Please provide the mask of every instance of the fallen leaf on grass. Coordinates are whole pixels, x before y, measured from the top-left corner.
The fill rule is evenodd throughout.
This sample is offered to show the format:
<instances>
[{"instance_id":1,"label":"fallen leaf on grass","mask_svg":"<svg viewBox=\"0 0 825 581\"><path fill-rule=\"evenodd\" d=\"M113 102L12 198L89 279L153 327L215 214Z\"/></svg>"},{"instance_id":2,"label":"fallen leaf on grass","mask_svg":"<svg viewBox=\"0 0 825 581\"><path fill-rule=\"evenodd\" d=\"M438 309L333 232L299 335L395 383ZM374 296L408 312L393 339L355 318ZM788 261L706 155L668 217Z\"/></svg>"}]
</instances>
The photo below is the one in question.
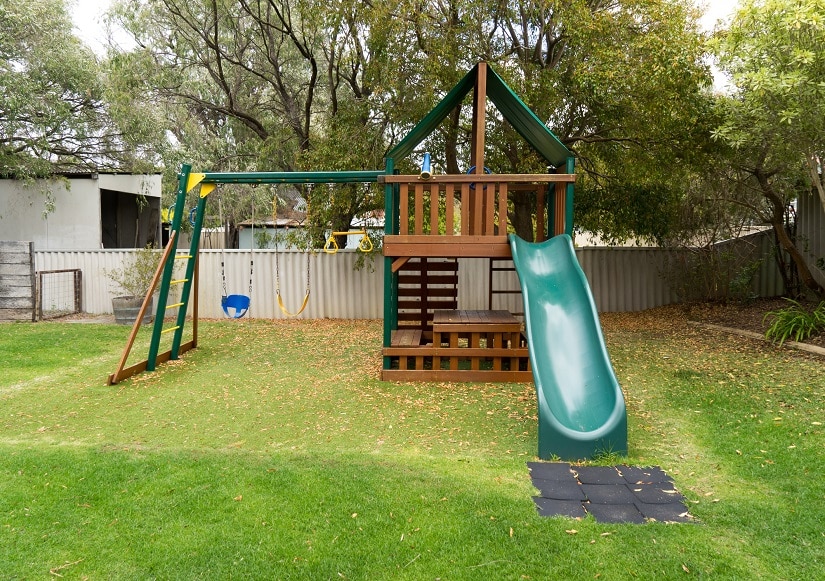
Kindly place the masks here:
<instances>
[{"instance_id":1,"label":"fallen leaf on grass","mask_svg":"<svg viewBox=\"0 0 825 581\"><path fill-rule=\"evenodd\" d=\"M571 530L565 530L566 533L570 535L574 535L578 533L578 531L574 529L569 529Z\"/></svg>"},{"instance_id":2,"label":"fallen leaf on grass","mask_svg":"<svg viewBox=\"0 0 825 581\"><path fill-rule=\"evenodd\" d=\"M239 495L233 498L234 501L242 501L243 497L242 495Z\"/></svg>"}]
</instances>

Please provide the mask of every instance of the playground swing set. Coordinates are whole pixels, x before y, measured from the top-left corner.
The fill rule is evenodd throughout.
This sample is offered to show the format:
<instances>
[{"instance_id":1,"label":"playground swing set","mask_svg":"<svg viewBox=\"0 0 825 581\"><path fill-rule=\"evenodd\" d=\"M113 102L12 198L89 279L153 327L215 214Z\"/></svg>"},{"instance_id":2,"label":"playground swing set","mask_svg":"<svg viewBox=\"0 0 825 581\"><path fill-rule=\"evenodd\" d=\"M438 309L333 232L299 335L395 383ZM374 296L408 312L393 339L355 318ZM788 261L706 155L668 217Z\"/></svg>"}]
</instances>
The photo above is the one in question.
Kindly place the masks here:
<instances>
[{"instance_id":1,"label":"playground swing set","mask_svg":"<svg viewBox=\"0 0 825 581\"><path fill-rule=\"evenodd\" d=\"M573 220L574 156L486 63L480 62L386 155L384 171L193 173L189 165L183 165L179 177L172 233L152 285L160 283L158 313L164 313L170 284L183 284L176 321L166 329L163 315L155 318L147 360L125 369L132 336L118 370L108 378L110 385L166 362L197 346L197 262L200 235L207 198L219 183L268 184L378 183L384 186L385 209L384 260L383 381L472 381L495 382L534 381L538 397L538 455L542 458L584 459L605 451L627 453L627 429L624 399L608 357L591 291L576 258L571 239ZM519 278L524 306L523 322L506 310L460 310L457 289L458 258L511 259ZM469 174L434 175L426 153L419 174L399 175L394 162L407 158L472 92L472 123ZM552 168L545 174L492 174L484 162L486 111L488 97L505 119ZM534 243L508 233L508 197L535 195ZM198 187L200 192L189 251L183 255L175 252L186 193ZM185 278L172 281L173 259L187 260ZM190 295L192 339L182 342ZM282 313L290 316L281 299L277 251L275 288ZM334 237L354 232L332 232L324 251L335 253ZM161 337L172 334L170 350L159 353ZM298 315L306 308L309 295L309 270L306 293ZM354 231L361 236L365 252L368 237L365 229Z\"/></svg>"},{"instance_id":2,"label":"playground swing set","mask_svg":"<svg viewBox=\"0 0 825 581\"><path fill-rule=\"evenodd\" d=\"M234 319L239 319L244 317L250 309L253 290L254 258L254 238L255 216L255 206L253 198L252 205L252 237L253 243L250 250L248 294L228 294L226 280L225 253L222 244L221 251L221 260L220 265L222 286L221 307L226 317ZM222 196L218 196L219 216L222 225L226 223L223 221ZM190 211L190 220L194 228L194 220ZM197 212L197 208L193 208L193 212Z\"/></svg>"}]
</instances>

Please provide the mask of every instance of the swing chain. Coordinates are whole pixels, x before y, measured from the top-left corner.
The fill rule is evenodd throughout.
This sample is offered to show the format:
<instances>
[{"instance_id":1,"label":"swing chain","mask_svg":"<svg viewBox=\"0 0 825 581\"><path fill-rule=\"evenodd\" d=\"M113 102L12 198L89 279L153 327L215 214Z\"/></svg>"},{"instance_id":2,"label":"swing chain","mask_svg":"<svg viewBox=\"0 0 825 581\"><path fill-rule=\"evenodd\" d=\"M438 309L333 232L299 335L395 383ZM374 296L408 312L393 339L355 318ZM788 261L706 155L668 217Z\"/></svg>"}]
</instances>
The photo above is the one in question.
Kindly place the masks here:
<instances>
[{"instance_id":1,"label":"swing chain","mask_svg":"<svg viewBox=\"0 0 825 581\"><path fill-rule=\"evenodd\" d=\"M227 289L225 271L225 259L223 253L223 249L222 247L221 266L221 271L222 283L223 295L224 297L228 296L227 293Z\"/></svg>"}]
</instances>

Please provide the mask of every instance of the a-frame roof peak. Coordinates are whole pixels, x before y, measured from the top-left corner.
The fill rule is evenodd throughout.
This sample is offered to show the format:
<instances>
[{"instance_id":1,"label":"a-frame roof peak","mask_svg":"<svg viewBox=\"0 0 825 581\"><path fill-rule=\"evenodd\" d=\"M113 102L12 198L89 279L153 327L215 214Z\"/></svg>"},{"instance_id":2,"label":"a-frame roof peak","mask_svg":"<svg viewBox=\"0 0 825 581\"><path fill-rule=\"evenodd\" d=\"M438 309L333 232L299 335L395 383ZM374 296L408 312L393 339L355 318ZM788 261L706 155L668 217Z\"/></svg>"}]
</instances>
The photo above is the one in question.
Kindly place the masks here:
<instances>
[{"instance_id":1,"label":"a-frame roof peak","mask_svg":"<svg viewBox=\"0 0 825 581\"><path fill-rule=\"evenodd\" d=\"M494 103L501 114L516 130L543 158L556 167L563 167L567 159L573 155L535 114L512 90L490 66L485 63L479 63L470 70L426 116L388 153L387 157L397 161L406 157L441 124L444 119L460 104L468 93L475 88L481 65L486 67L486 96Z\"/></svg>"}]
</instances>

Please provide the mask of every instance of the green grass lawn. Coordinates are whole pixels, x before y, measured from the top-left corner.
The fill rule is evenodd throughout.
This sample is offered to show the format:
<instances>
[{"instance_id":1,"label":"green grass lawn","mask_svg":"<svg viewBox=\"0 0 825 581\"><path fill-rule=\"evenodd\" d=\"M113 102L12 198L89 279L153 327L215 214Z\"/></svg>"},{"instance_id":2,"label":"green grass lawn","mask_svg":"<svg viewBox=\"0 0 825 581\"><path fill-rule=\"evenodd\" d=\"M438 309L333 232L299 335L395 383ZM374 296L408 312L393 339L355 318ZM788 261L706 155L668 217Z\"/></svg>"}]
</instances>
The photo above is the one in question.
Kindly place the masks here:
<instances>
[{"instance_id":1,"label":"green grass lawn","mask_svg":"<svg viewBox=\"0 0 825 581\"><path fill-rule=\"evenodd\" d=\"M537 516L526 464L536 453L535 395L532 384L388 383L379 381L381 321L248 321L200 323L200 347L174 362L110 388L104 384L119 359L129 329L114 326L56 323L0 324L0 579L264 578L269 579L606 579L645 578L815 579L825 570L825 412L825 373L821 359L680 324L678 310L607 316L603 318L608 348L628 402L630 464L663 467L686 497L697 524L612 525Z\"/></svg>"}]
</instances>

